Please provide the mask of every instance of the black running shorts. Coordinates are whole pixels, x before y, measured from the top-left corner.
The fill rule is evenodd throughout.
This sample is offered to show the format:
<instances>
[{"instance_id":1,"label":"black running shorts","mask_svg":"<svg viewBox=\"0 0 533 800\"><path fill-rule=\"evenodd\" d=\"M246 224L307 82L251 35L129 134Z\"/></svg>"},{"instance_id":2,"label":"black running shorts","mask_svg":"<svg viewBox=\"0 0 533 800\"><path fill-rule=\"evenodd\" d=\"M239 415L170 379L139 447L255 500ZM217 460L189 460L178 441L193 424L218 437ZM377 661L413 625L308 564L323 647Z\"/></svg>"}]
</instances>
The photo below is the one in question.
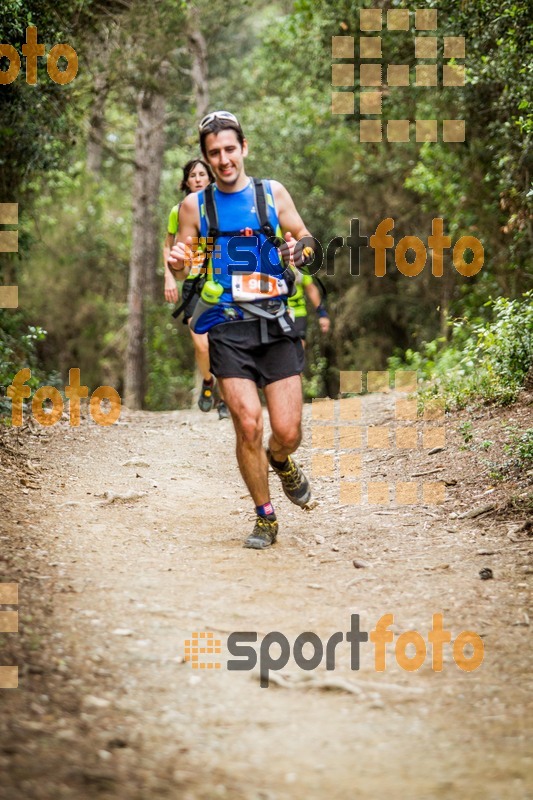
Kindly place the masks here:
<instances>
[{"instance_id":1,"label":"black running shorts","mask_svg":"<svg viewBox=\"0 0 533 800\"><path fill-rule=\"evenodd\" d=\"M209 330L209 351L211 370L217 378L244 378L254 381L259 388L288 377L301 374L304 368L304 353L301 341L292 321L286 313L285 317L292 331L284 333L277 321L267 321L269 343L261 344L260 323L256 320L228 322L217 325Z\"/></svg>"}]
</instances>

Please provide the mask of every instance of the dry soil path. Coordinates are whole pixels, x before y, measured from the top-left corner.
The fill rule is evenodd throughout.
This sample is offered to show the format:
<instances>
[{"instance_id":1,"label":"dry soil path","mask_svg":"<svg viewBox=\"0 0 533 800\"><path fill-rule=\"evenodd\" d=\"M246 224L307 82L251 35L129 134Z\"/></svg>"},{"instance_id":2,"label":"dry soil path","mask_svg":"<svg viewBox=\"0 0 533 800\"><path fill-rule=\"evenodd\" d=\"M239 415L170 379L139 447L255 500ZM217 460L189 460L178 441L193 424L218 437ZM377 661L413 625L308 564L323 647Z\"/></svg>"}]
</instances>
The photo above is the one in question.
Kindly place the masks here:
<instances>
[{"instance_id":1,"label":"dry soil path","mask_svg":"<svg viewBox=\"0 0 533 800\"><path fill-rule=\"evenodd\" d=\"M84 730L95 762L81 790L58 785L42 764L44 794L30 780L21 796L14 789L4 797L195 798L367 800L378 798L518 800L532 796L531 719L526 700L531 694L527 607L529 574L520 575L508 528L486 520L449 518L459 510L451 490L444 506L342 506L334 478L316 478L313 482L317 507L306 513L288 503L273 475L273 495L280 522L279 544L264 553L243 549L242 542L252 525L251 503L237 471L232 424L198 412L124 413L118 424L106 429L84 420L78 430L59 425L46 442L31 440L29 455L42 487L39 494L26 491L28 536L38 532L45 574L38 576L52 590L52 630L62 655L59 670L75 690L79 713L53 727L48 748L81 749ZM336 670L302 671L292 657L268 688L261 688L257 671L228 671L227 636L234 631L258 632L258 645L271 630L283 633L290 643L303 631L314 631L325 642L335 631L348 632L352 613L360 615L361 628L369 632L386 613L394 614L394 643L387 645L387 671L375 672L373 644L362 644L360 670L351 670L349 645L344 641L336 649ZM425 664L414 673L399 668L393 652L400 633L417 629L425 639L434 613L442 613L454 639L463 629L477 632L485 642L485 662L475 672L461 672L446 645L442 672L432 671L430 646ZM364 478L393 481L436 469L431 478L450 478L455 467L450 452L386 454L375 451L363 457ZM194 631L212 632L221 642L220 669L194 669L184 659L184 643ZM367 410L372 423L391 422L391 406L377 401ZM305 441L299 459L308 470L311 462L310 409L306 406ZM478 570L497 559L497 579L481 581Z\"/></svg>"}]
</instances>

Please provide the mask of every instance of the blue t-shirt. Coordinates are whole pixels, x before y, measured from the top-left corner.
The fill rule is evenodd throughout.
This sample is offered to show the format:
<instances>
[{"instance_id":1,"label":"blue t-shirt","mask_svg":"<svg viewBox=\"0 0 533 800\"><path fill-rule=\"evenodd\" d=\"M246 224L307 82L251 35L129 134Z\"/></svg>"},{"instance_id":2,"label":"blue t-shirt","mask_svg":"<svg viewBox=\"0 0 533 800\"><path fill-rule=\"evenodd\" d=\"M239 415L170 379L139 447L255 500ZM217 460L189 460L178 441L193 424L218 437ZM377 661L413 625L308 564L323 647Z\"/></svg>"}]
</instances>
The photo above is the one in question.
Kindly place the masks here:
<instances>
[{"instance_id":1,"label":"blue t-shirt","mask_svg":"<svg viewBox=\"0 0 533 800\"><path fill-rule=\"evenodd\" d=\"M268 241L263 233L247 236L241 235L240 231L248 228L257 231L261 225L255 205L255 193L251 178L246 187L238 192L227 193L214 186L213 196L218 218L218 231L230 231L232 235L220 236L214 242L216 256L209 259L207 270L207 278L221 284L224 290L218 302L201 314L194 326L195 333L204 333L214 325L243 318L242 310L233 298L232 287L232 275L240 273L249 275L254 272L280 277L283 271L277 248ZM264 181L269 222L278 237L282 235L276 211L270 181ZM203 190L197 193L200 217L200 237L207 237L208 229L205 207L205 195ZM208 242L208 248L212 247L213 243Z\"/></svg>"}]
</instances>

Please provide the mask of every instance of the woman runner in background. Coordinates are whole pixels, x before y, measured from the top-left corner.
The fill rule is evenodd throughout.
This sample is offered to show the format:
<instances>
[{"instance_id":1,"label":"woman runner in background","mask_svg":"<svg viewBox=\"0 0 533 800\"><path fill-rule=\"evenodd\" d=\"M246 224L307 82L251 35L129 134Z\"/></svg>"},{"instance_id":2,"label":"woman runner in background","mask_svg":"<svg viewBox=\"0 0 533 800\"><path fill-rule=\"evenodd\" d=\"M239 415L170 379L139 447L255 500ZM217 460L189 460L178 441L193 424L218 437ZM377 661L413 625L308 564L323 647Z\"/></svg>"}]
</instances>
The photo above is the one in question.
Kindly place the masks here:
<instances>
[{"instance_id":1,"label":"woman runner in background","mask_svg":"<svg viewBox=\"0 0 533 800\"><path fill-rule=\"evenodd\" d=\"M216 381L210 370L208 344L208 334L196 334L188 327L193 341L196 363L202 378L202 387L198 402L199 409L208 413L214 407L216 400L215 385ZM163 250L165 269L165 282L164 295L167 302L177 303L179 295L176 280L168 268L167 261L169 254L179 227L179 209L181 204L177 204L172 209L169 216L166 236ZM183 177L180 188L186 195L200 191L214 180L210 167L201 159L196 158L189 161L183 168ZM183 314L183 323L188 325L194 311L199 295L191 292L193 275L183 282L182 298L185 302L190 295L190 299L185 308ZM220 400L217 407L220 420L229 417L229 412L224 402Z\"/></svg>"}]
</instances>

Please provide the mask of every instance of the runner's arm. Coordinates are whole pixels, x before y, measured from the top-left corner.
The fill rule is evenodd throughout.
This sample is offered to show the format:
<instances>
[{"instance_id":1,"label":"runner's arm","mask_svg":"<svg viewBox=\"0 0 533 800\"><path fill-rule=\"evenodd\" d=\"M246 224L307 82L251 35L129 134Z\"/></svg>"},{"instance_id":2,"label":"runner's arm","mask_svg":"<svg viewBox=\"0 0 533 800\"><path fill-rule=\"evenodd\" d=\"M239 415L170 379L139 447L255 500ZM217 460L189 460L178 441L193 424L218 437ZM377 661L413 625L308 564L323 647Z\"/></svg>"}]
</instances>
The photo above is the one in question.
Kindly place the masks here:
<instances>
[{"instance_id":1,"label":"runner's arm","mask_svg":"<svg viewBox=\"0 0 533 800\"><path fill-rule=\"evenodd\" d=\"M175 235L167 232L164 243L163 248L163 256L165 267L167 267L167 263L169 255L170 255L170 251L174 243Z\"/></svg>"},{"instance_id":2,"label":"runner's arm","mask_svg":"<svg viewBox=\"0 0 533 800\"><path fill-rule=\"evenodd\" d=\"M296 208L293 199L285 187L280 183L276 181L271 181L271 185L277 212L279 223L284 235L290 232L295 239L298 240L305 236L311 236Z\"/></svg>"},{"instance_id":3,"label":"runner's arm","mask_svg":"<svg viewBox=\"0 0 533 800\"><path fill-rule=\"evenodd\" d=\"M287 266L288 261L299 269L310 260L312 253L312 235L306 227L296 208L291 196L284 186L276 181L271 181L271 185L276 207L279 223L285 237L286 243L279 249L284 262ZM295 254L295 245L304 237L311 237L307 247L299 247Z\"/></svg>"},{"instance_id":4,"label":"runner's arm","mask_svg":"<svg viewBox=\"0 0 533 800\"><path fill-rule=\"evenodd\" d=\"M195 256L198 252L198 240L200 233L200 221L196 194L190 194L182 203L180 209L180 223L175 245L171 248L167 263L170 270L177 280L182 281L186 279L194 262ZM196 238L196 246L191 246ZM199 256L203 261L203 255Z\"/></svg>"},{"instance_id":5,"label":"runner's arm","mask_svg":"<svg viewBox=\"0 0 533 800\"><path fill-rule=\"evenodd\" d=\"M320 293L317 287L313 282L305 286L305 291L315 310L319 316L319 326L322 333L328 333L330 328L330 319L324 306L322 306Z\"/></svg>"},{"instance_id":6,"label":"runner's arm","mask_svg":"<svg viewBox=\"0 0 533 800\"><path fill-rule=\"evenodd\" d=\"M305 291L315 310L320 306L321 302L320 292L315 284L311 283L305 287Z\"/></svg>"},{"instance_id":7,"label":"runner's arm","mask_svg":"<svg viewBox=\"0 0 533 800\"><path fill-rule=\"evenodd\" d=\"M176 281L169 268L167 263L171 248L174 243L175 235L167 231L163 248L164 270L164 294L166 302L177 302L178 298L178 293Z\"/></svg>"}]
</instances>

